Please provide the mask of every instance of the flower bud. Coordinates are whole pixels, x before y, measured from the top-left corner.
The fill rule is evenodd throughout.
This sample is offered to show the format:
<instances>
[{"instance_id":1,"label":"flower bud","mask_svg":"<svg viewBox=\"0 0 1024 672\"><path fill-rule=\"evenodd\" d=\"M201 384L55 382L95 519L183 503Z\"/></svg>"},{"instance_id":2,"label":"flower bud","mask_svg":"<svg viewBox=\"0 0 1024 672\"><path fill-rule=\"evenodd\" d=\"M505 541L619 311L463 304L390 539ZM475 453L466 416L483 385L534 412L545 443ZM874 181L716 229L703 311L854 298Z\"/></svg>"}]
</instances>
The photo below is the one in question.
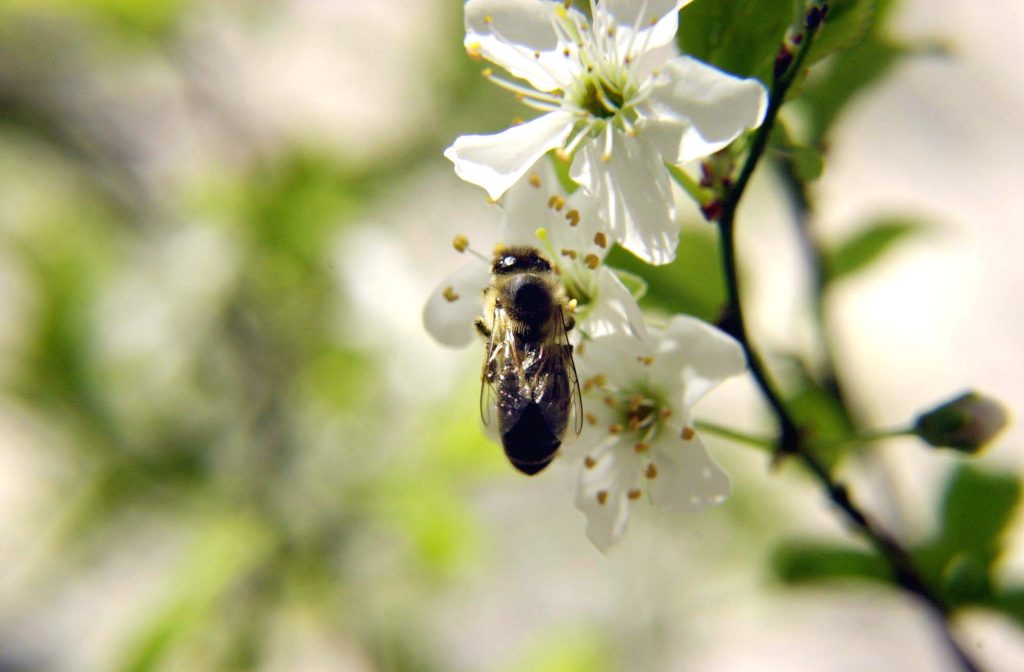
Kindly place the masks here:
<instances>
[{"instance_id":1,"label":"flower bud","mask_svg":"<svg viewBox=\"0 0 1024 672\"><path fill-rule=\"evenodd\" d=\"M917 417L914 424L914 431L919 437L932 446L950 448L966 453L972 454L977 452L998 435L1007 424L1007 413L999 402L972 391L963 394Z\"/></svg>"}]
</instances>

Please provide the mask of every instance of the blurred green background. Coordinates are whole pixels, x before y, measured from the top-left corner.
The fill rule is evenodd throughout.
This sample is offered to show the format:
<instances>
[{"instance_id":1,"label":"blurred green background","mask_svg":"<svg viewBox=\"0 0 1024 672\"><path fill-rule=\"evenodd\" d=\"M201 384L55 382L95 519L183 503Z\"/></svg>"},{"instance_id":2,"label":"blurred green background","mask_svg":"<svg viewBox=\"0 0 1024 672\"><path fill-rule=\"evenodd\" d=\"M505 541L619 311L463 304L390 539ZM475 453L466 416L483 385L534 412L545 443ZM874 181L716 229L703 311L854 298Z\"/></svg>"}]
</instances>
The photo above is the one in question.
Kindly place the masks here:
<instances>
[{"instance_id":1,"label":"blurred green background","mask_svg":"<svg viewBox=\"0 0 1024 672\"><path fill-rule=\"evenodd\" d=\"M518 476L480 430L477 409L479 351L448 352L430 341L419 324L420 307L433 286L462 260L449 247L456 232L487 240L498 217L479 190L458 181L440 152L460 133L498 131L523 110L487 83L463 53L461 1L384 1L10 0L0 6L0 672L48 670L810 670L953 670L926 614L902 595L869 579L881 573L797 468L768 472L764 454L709 438L710 448L735 478L730 502L703 515L678 517L640 507L625 543L606 558L588 545L572 503L574 475L564 464L533 480ZM1023 402L1019 307L1024 289L1009 217L1022 197L1005 187L1024 175L1006 120L1024 116L1024 77L997 67L999 37L1024 28L1024 17L1013 0L1003 2L1001 27L949 1L941 23L924 0L905 3L895 20L903 32L948 37L963 50L872 83L845 119L827 103L844 95L822 84L808 90L822 112L809 134L840 120L820 189L823 236L837 241L895 211L937 221L941 230L914 251L890 252L878 270L835 288L837 344L863 416L880 426L896 425L960 387L981 385L1014 408ZM1024 536L1018 512L1021 432L1013 428L976 470L903 439L851 457L844 468L868 505L927 561L968 608L959 620L967 647L995 669L1015 669L1024 656ZM785 298L802 292L786 216L766 176L742 214L756 230L748 252L767 347L781 353L806 344L806 329ZM652 280L651 307L684 272L690 284L677 290L695 313L714 314L706 294L721 292L709 231L682 202L686 228L679 266ZM749 380L731 382L706 402L706 418L763 433L769 426ZM873 57L843 62L854 73L888 74L891 43L878 39ZM972 84L990 93L986 116L942 87L970 96ZM906 159L877 160L895 142ZM975 41L970 26L1003 31Z\"/></svg>"}]
</instances>

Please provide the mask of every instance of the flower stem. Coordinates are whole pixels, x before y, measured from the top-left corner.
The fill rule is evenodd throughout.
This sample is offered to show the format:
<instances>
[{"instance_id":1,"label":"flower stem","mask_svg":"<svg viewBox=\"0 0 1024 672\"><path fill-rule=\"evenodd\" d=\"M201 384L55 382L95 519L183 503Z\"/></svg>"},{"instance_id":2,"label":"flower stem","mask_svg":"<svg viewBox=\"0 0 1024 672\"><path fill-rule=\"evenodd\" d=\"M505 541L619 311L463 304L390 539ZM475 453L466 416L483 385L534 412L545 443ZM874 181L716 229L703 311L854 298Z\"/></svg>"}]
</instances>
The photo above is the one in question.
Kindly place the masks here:
<instances>
[{"instance_id":1,"label":"flower stem","mask_svg":"<svg viewBox=\"0 0 1024 672\"><path fill-rule=\"evenodd\" d=\"M789 88L801 71L806 57L820 28L824 10L822 5L815 3L808 12L801 41L795 55L786 51L789 45L783 47L771 88L769 105L764 121L758 130L736 181L723 195L720 213L717 220L722 242L722 259L729 300L726 324L744 348L752 375L779 422L779 435L775 444L776 460L792 455L797 458L818 482L833 503L872 545L888 564L895 583L924 602L930 609L940 625L943 637L960 666L969 672L980 670L955 639L951 625L952 609L926 581L916 566L909 552L893 537L870 518L852 499L845 485L835 480L824 463L810 451L796 422L787 409L782 396L770 378L764 362L752 344L742 307L736 255L735 217L740 200L766 148L779 111Z\"/></svg>"},{"instance_id":2,"label":"flower stem","mask_svg":"<svg viewBox=\"0 0 1024 672\"><path fill-rule=\"evenodd\" d=\"M714 423L703 421L698 421L694 423L697 430L716 435L733 441L739 443L762 449L770 449L774 446L775 440L769 437L765 437L755 436Z\"/></svg>"}]
</instances>

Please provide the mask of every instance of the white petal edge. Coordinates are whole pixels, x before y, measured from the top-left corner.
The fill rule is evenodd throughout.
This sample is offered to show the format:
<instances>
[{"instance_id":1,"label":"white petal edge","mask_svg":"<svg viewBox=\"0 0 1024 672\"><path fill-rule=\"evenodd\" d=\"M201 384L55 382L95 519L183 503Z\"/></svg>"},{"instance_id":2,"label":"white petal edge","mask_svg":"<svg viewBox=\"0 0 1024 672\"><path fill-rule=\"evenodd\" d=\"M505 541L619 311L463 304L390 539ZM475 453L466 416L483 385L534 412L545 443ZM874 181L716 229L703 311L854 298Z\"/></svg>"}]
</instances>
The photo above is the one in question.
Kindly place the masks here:
<instances>
[{"instance_id":1,"label":"white petal edge","mask_svg":"<svg viewBox=\"0 0 1024 672\"><path fill-rule=\"evenodd\" d=\"M730 478L710 456L697 434L686 440L682 439L677 431L651 445L652 461L657 468L657 477L648 481L648 491L652 504L669 509L694 512L721 503L729 496L731 489Z\"/></svg>"},{"instance_id":2,"label":"white petal edge","mask_svg":"<svg viewBox=\"0 0 1024 672\"><path fill-rule=\"evenodd\" d=\"M497 200L525 174L535 162L549 150L562 146L573 125L573 116L568 113L558 111L549 113L525 123L514 126L500 133L487 135L465 135L458 138L443 154L454 163L456 174L465 181L483 187L493 200Z\"/></svg>"},{"instance_id":3,"label":"white petal edge","mask_svg":"<svg viewBox=\"0 0 1024 672\"><path fill-rule=\"evenodd\" d=\"M689 56L680 56L664 64L649 101L649 107L657 116L687 121L697 134L684 134L676 164L704 156L725 146L745 130L759 127L767 110L768 96L766 88L756 79L736 77Z\"/></svg>"},{"instance_id":4,"label":"white petal edge","mask_svg":"<svg viewBox=\"0 0 1024 672\"><path fill-rule=\"evenodd\" d=\"M624 47L632 39L636 45L645 45L648 50L663 46L673 41L678 29L678 11L693 0L603 0L598 5L611 15L620 27L619 34L620 47ZM638 34L634 37L630 34L635 26ZM647 31L651 31L649 36L643 35ZM646 16L639 16L642 10Z\"/></svg>"},{"instance_id":5,"label":"white petal edge","mask_svg":"<svg viewBox=\"0 0 1024 672\"><path fill-rule=\"evenodd\" d=\"M642 130L634 137L615 131L605 130L614 134L610 159L606 161L602 156L606 142L604 134L578 151L570 169L570 176L598 200L600 211L615 239L624 247L651 264L659 265L671 262L674 258L679 238L679 227L675 220L675 212L670 180L658 147L645 137Z\"/></svg>"},{"instance_id":6,"label":"white petal edge","mask_svg":"<svg viewBox=\"0 0 1024 672\"><path fill-rule=\"evenodd\" d=\"M726 379L743 373L746 369L746 358L741 345L733 338L720 329L691 316L675 315L669 322L660 341L656 347L657 366L652 367L652 378L667 389L673 389L681 384L684 392L683 399L684 407L689 408L710 390Z\"/></svg>"},{"instance_id":7,"label":"white petal edge","mask_svg":"<svg viewBox=\"0 0 1024 672\"><path fill-rule=\"evenodd\" d=\"M587 518L585 532L587 537L595 547L603 553L607 553L625 534L634 500L629 500L628 491L638 486L640 475L640 466L633 450L624 446L616 446L608 450L604 450L593 467L582 466L575 502L576 506ZM606 493L603 503L597 494L602 491Z\"/></svg>"},{"instance_id":8,"label":"white petal edge","mask_svg":"<svg viewBox=\"0 0 1024 672\"><path fill-rule=\"evenodd\" d=\"M597 272L597 301L580 327L594 340L614 335L629 336L615 342L617 347L638 355L645 354L649 349L649 338L644 317L635 299L617 276L607 266L601 266Z\"/></svg>"},{"instance_id":9,"label":"white petal edge","mask_svg":"<svg viewBox=\"0 0 1024 672\"><path fill-rule=\"evenodd\" d=\"M526 80L539 91L552 91L566 86L572 75L572 68L562 54L563 47L553 27L552 18L561 6L560 2L545 0L469 0L465 6L465 19L466 35L464 43L468 52L479 55L505 69L513 75Z\"/></svg>"},{"instance_id":10,"label":"white petal edge","mask_svg":"<svg viewBox=\"0 0 1024 672\"><path fill-rule=\"evenodd\" d=\"M464 347L474 339L473 321L483 313L482 293L490 281L490 274L486 264L482 262L470 263L445 278L439 286L429 296L424 306L422 316L424 327L433 338L443 345L451 347ZM451 302L444 296L449 287L457 299Z\"/></svg>"}]
</instances>

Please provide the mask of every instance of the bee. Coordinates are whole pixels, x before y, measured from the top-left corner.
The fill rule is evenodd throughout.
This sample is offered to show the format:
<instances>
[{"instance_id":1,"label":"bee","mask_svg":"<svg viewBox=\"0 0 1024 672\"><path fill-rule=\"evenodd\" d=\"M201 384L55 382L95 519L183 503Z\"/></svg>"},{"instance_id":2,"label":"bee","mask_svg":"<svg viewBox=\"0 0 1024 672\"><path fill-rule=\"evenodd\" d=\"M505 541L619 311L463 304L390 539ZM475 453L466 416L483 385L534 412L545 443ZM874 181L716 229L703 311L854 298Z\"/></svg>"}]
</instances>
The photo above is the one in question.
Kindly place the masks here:
<instances>
[{"instance_id":1,"label":"bee","mask_svg":"<svg viewBox=\"0 0 1024 672\"><path fill-rule=\"evenodd\" d=\"M576 434L582 430L582 402L568 334L575 324L564 289L555 276L550 262L536 249L529 247L512 247L498 250L491 266L492 283L485 291L485 316L476 320L476 328L487 341L481 380L481 416L488 425L491 405L496 405L499 431L505 454L516 469L528 475L539 473L553 460L560 446L569 421L570 413L574 413Z\"/></svg>"}]
</instances>

